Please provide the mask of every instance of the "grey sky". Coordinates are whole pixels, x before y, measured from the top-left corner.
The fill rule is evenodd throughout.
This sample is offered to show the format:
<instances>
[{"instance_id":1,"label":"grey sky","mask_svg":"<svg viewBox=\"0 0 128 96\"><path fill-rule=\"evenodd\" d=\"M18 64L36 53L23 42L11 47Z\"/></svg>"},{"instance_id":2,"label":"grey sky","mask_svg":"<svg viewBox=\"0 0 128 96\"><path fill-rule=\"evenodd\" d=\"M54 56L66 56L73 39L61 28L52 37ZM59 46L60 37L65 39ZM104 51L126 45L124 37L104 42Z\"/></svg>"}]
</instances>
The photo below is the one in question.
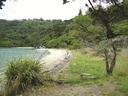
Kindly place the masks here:
<instances>
[{"instance_id":1,"label":"grey sky","mask_svg":"<svg viewBox=\"0 0 128 96\"><path fill-rule=\"evenodd\" d=\"M72 17L77 16L80 8L81 8L84 14L87 9L87 7L85 7L85 2L88 3L88 0L76 0L75 2L71 2L64 5L63 4L63 0L16 0L18 1L12 0L7 0L7 2L5 2L5 7L4 5L2 10L0 10L0 19L5 19L9 20L18 19L29 19L27 18L31 19L35 18L52 19L62 19L62 20L74 18Z\"/></svg>"},{"instance_id":2,"label":"grey sky","mask_svg":"<svg viewBox=\"0 0 128 96\"><path fill-rule=\"evenodd\" d=\"M0 10L0 19L6 19L10 20L14 19L18 19L31 18L29 19L35 18L52 19L62 19L62 20L66 19L70 19L77 15L78 15L79 9L83 7L85 3L82 2L86 0L79 0L75 2L71 2L67 4L63 5L63 0L19 0L15 1L11 0L12 1L8 0L7 1L6 3L5 1L5 7L4 5L2 10Z\"/></svg>"}]
</instances>

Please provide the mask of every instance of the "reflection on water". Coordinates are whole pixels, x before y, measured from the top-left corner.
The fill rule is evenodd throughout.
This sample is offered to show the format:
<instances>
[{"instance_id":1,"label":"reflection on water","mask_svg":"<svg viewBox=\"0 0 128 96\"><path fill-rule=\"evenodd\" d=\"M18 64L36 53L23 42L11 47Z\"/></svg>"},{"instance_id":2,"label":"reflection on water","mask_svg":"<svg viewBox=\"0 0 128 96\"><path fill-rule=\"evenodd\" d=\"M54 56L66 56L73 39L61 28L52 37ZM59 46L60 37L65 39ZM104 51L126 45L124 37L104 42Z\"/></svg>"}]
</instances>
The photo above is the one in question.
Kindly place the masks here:
<instances>
[{"instance_id":1,"label":"reflection on water","mask_svg":"<svg viewBox=\"0 0 128 96\"><path fill-rule=\"evenodd\" d=\"M25 58L23 57L29 57L33 59L39 59L49 54L49 52L45 50L43 51L44 50L40 51L33 49L35 48L27 47L21 47L23 48L19 47L21 48L0 48L0 72L4 70L6 68L7 64L7 62L8 62L13 59L16 58L17 59L21 57Z\"/></svg>"}]
</instances>

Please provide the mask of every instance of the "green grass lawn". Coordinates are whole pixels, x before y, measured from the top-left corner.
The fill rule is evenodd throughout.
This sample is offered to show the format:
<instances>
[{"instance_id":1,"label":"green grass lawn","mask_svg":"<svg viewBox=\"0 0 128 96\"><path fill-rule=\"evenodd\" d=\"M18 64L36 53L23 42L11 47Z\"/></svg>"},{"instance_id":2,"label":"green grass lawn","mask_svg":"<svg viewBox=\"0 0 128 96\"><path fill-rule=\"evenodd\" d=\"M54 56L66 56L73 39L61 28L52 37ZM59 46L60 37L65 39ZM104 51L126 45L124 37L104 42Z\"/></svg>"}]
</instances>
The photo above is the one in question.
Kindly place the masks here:
<instances>
[{"instance_id":1,"label":"green grass lawn","mask_svg":"<svg viewBox=\"0 0 128 96\"><path fill-rule=\"evenodd\" d=\"M110 93L106 93L108 94L103 96L128 96L128 50L126 49L122 49L122 52L117 57L117 61L116 66L115 68L112 76L107 76L106 74L105 63L102 57L101 57L97 55L93 52L92 51L86 52L84 52L80 50L72 50L73 57L72 58L69 65L64 72L66 72L65 78L67 83L74 84L80 84L84 85L91 84L95 84L99 86L104 87L104 90L106 86L106 82L110 82L108 83L113 84L116 86L118 86L118 88L116 88L116 92L114 89L114 91ZM97 78L95 79L85 79L81 78L81 74L90 74L95 77ZM104 91L103 94L105 93L105 89ZM107 87L106 89L108 90Z\"/></svg>"}]
</instances>

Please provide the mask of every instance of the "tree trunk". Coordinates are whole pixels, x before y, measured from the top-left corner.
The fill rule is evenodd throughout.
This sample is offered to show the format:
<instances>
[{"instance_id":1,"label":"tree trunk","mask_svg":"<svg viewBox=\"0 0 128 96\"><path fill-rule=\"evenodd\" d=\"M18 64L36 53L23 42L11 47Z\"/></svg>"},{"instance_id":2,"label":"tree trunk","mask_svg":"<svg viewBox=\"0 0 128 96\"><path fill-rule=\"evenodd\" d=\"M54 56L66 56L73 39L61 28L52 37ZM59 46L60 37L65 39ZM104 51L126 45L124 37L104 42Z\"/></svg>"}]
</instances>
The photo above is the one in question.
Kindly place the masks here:
<instances>
[{"instance_id":1,"label":"tree trunk","mask_svg":"<svg viewBox=\"0 0 128 96\"><path fill-rule=\"evenodd\" d=\"M104 49L105 60L106 66L106 71L108 75L109 73L109 66L108 57L107 53L108 55L107 50Z\"/></svg>"},{"instance_id":2,"label":"tree trunk","mask_svg":"<svg viewBox=\"0 0 128 96\"><path fill-rule=\"evenodd\" d=\"M108 75L112 75L114 69L116 64L116 59L117 53L116 55L117 50L115 45L113 41L111 40L113 39L110 39L112 48L112 59L109 58L109 56L108 54L110 54L106 51L108 50L104 50L105 59L106 67L106 71ZM109 60L109 59L110 59L110 63Z\"/></svg>"},{"instance_id":3,"label":"tree trunk","mask_svg":"<svg viewBox=\"0 0 128 96\"><path fill-rule=\"evenodd\" d=\"M113 71L113 70L115 67L116 62L116 58L117 54L116 55L117 51L116 47L113 41L112 40L111 38L111 45L113 49L113 58L111 62L110 69L111 75Z\"/></svg>"}]
</instances>

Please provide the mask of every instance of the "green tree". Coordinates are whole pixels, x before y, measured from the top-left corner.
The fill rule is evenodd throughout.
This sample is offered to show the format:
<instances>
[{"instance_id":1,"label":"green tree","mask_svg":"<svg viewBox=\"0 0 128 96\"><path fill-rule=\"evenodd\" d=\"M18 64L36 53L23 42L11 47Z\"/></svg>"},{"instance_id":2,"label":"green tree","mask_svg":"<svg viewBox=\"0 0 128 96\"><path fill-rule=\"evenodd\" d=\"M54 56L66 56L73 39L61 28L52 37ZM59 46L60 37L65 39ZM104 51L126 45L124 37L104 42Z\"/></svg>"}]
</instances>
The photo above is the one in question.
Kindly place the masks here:
<instances>
[{"instance_id":1,"label":"green tree","mask_svg":"<svg viewBox=\"0 0 128 96\"><path fill-rule=\"evenodd\" d=\"M79 17L81 15L83 15L82 12L81 8L80 10L79 8L79 14L78 12Z\"/></svg>"},{"instance_id":2,"label":"green tree","mask_svg":"<svg viewBox=\"0 0 128 96\"><path fill-rule=\"evenodd\" d=\"M5 0L0 0L0 8L1 10L3 5L4 6L3 2L7 1Z\"/></svg>"},{"instance_id":3,"label":"green tree","mask_svg":"<svg viewBox=\"0 0 128 96\"><path fill-rule=\"evenodd\" d=\"M115 26L115 22L120 21L120 17L122 20L122 13L126 19L128 15L126 10L128 10L128 7L124 4L125 0L121 4L119 1L121 0L93 0L93 2L99 1L100 2L99 5L95 6L93 4L90 0L88 0L89 3L91 7L89 7L86 3L86 5L89 9L91 16L94 20L94 24L98 24L105 30L101 33L104 34L104 38L106 38L110 44L111 48L112 46L111 53L112 51L111 59L109 53L110 53L109 50L110 49L104 48L98 44L98 45L101 49L103 53L103 55L105 59L106 67L106 71L108 75L112 75L114 68L116 64L117 48L114 42L113 43L113 38L117 36L114 34L114 30L113 29ZM102 2L107 2L107 3L111 2L112 6L108 7L109 8L104 9L101 3ZM81 28L84 29L84 30L89 32L88 27L91 25L87 26L86 27L87 23L85 21L85 25L84 25L80 23L78 24L83 27ZM79 22L79 20L76 21ZM123 9L125 10L120 10ZM81 17L81 19L80 22L82 19Z\"/></svg>"},{"instance_id":4,"label":"green tree","mask_svg":"<svg viewBox=\"0 0 128 96\"><path fill-rule=\"evenodd\" d=\"M104 55L106 66L106 70L108 75L112 75L114 68L116 64L117 48L117 47L114 41L113 40L114 37L116 37L116 34L114 34L114 30L113 29L115 26L115 22L120 21L120 18L122 18L122 13L125 13L122 11L120 11L120 6L124 6L118 2L118 0L115 1L116 0L113 0L113 2L111 3L115 4L111 6L106 9L105 9L100 5L97 6L97 8L94 7L90 1L91 8L90 9L91 15L94 19L96 21L100 24L102 25L105 30L104 33L105 33L104 37L105 35L106 41L107 39L109 43L110 41L110 46L112 47L111 52L112 55L108 54L110 53L109 50L110 49L104 48L102 48L99 44L99 46L102 50L104 54L103 57ZM127 17L127 15L124 16Z\"/></svg>"}]
</instances>

